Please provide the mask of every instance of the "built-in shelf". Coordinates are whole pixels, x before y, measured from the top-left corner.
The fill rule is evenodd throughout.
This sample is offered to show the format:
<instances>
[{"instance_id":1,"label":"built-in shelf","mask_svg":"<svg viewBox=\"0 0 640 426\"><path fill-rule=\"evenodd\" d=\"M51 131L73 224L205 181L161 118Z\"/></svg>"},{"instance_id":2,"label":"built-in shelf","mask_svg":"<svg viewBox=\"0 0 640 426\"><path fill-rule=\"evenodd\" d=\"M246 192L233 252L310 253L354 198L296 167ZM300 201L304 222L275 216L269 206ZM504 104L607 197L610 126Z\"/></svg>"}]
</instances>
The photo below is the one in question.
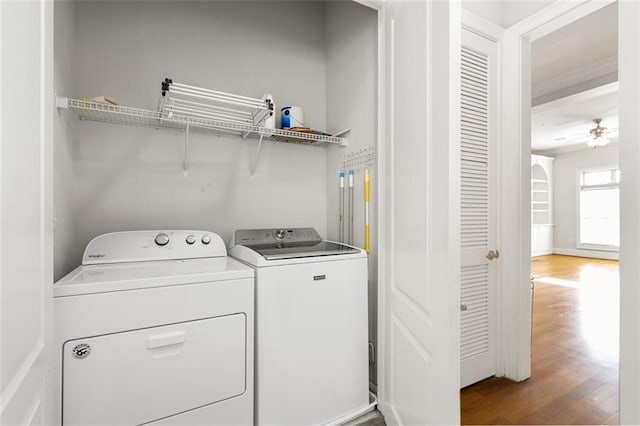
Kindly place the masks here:
<instances>
[{"instance_id":1,"label":"built-in shelf","mask_svg":"<svg viewBox=\"0 0 640 426\"><path fill-rule=\"evenodd\" d=\"M531 162L531 222L532 226L531 231L531 253L533 256L553 253L553 237L552 208L553 203L552 196L552 158L536 155L532 155Z\"/></svg>"},{"instance_id":2,"label":"built-in shelf","mask_svg":"<svg viewBox=\"0 0 640 426\"><path fill-rule=\"evenodd\" d=\"M549 194L549 184L548 177L543 167L537 164L532 166L531 177L531 223L534 225L548 223L551 218Z\"/></svg>"},{"instance_id":3,"label":"built-in shelf","mask_svg":"<svg viewBox=\"0 0 640 426\"><path fill-rule=\"evenodd\" d=\"M269 128L248 123L241 123L182 115L176 113L168 114L162 112L92 101L81 100L59 96L56 99L56 107L77 111L79 119L101 122L171 130L185 132L185 149L184 168L187 169L188 161L188 153L187 146L189 133L202 133L223 136L235 136L243 138L251 137L260 141L256 155L256 162L263 139L278 142L318 146L333 145L346 146L348 142L346 138L314 133L299 132L288 130ZM256 168L254 164L252 171Z\"/></svg>"}]
</instances>

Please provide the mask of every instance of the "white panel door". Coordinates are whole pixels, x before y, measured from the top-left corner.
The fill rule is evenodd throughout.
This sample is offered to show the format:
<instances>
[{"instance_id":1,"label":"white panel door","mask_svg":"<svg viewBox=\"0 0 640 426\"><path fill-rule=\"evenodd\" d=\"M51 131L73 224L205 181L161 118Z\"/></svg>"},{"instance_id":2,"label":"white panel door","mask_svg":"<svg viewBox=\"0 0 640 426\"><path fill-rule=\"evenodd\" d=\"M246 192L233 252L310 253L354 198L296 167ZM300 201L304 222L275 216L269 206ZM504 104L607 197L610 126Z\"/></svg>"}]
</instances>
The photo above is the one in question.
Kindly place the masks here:
<instances>
[{"instance_id":1,"label":"white panel door","mask_svg":"<svg viewBox=\"0 0 640 426\"><path fill-rule=\"evenodd\" d=\"M460 148L461 172L461 234L460 239L461 255L460 298L461 320L460 345L461 357L461 388L496 374L495 318L496 314L495 296L496 292L496 258L492 258L491 251L497 254L496 245L496 163L495 159L496 143L496 43L463 29L461 56L461 144Z\"/></svg>"},{"instance_id":2,"label":"white panel door","mask_svg":"<svg viewBox=\"0 0 640 426\"><path fill-rule=\"evenodd\" d=\"M459 420L459 271L459 90L460 15L459 2L391 1L385 3L384 14L384 101L385 108L384 201L381 205L384 222L383 262L384 292L380 306L382 348L378 390L381 410L389 424L423 425L432 424L457 424Z\"/></svg>"},{"instance_id":3,"label":"white panel door","mask_svg":"<svg viewBox=\"0 0 640 426\"><path fill-rule=\"evenodd\" d=\"M52 77L53 1L0 1L0 272L0 425L52 424L52 418L47 377L51 359L50 344L52 276L52 120L53 108Z\"/></svg>"}]
</instances>

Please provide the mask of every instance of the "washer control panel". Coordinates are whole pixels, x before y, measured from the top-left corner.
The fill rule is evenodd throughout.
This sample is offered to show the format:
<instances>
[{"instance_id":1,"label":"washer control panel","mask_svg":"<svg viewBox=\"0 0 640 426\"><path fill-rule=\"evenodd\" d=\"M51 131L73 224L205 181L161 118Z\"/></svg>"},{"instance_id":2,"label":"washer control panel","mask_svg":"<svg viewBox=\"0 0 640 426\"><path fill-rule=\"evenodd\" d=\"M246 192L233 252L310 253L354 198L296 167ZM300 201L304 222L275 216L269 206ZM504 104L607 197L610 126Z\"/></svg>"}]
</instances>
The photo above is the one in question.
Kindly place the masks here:
<instances>
[{"instance_id":1,"label":"washer control panel","mask_svg":"<svg viewBox=\"0 0 640 426\"><path fill-rule=\"evenodd\" d=\"M186 230L173 230L169 231L134 231L118 232L100 235L92 240L84 251L83 265L111 263L163 260L175 260L211 257L222 257L227 255L224 242L217 234L208 231Z\"/></svg>"},{"instance_id":2,"label":"washer control panel","mask_svg":"<svg viewBox=\"0 0 640 426\"><path fill-rule=\"evenodd\" d=\"M318 242L323 240L314 228L277 228L273 229L236 230L235 234L235 245L271 244L281 242L293 243L300 242Z\"/></svg>"}]
</instances>

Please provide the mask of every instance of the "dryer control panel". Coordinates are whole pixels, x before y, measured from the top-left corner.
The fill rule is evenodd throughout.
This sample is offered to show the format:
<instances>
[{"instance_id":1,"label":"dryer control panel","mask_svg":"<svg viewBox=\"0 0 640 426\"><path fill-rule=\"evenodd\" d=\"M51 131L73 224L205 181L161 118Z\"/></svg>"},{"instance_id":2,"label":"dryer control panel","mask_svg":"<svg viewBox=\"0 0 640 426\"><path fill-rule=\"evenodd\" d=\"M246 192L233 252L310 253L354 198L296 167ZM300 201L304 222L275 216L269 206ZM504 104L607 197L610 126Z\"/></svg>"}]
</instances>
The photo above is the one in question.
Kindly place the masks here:
<instances>
[{"instance_id":1,"label":"dryer control panel","mask_svg":"<svg viewBox=\"0 0 640 426\"><path fill-rule=\"evenodd\" d=\"M148 231L129 231L104 234L93 239L86 247L83 258L83 265L130 262L169 260L217 257L226 257L227 253L224 243L220 236L210 231L192 230L152 230Z\"/></svg>"}]
</instances>

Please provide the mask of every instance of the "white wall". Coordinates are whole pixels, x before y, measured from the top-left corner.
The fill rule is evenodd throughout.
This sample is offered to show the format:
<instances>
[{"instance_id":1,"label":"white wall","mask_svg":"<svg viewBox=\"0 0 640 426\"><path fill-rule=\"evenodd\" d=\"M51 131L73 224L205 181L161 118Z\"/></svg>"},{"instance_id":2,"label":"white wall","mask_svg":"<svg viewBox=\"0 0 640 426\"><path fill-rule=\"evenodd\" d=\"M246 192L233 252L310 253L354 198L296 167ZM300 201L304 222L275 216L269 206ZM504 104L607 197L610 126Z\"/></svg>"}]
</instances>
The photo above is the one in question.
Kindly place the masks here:
<instances>
[{"instance_id":1,"label":"white wall","mask_svg":"<svg viewBox=\"0 0 640 426\"><path fill-rule=\"evenodd\" d=\"M251 227L312 226L325 236L327 228L327 155L325 149L288 144L265 144L255 176L250 176L249 167L257 141L195 134L190 147L191 155L188 176L182 173L183 136L179 133L117 125L75 121L75 136L57 134L64 141L55 144L70 151L56 158L56 171L67 176L56 194L56 204L69 205L70 212L58 216L58 230L72 230L72 239L66 231L56 241L58 257L73 260L57 263L55 277L60 277L79 262L84 248L90 239L104 232L137 229L201 228L218 232L228 244L234 229ZM273 94L278 108L292 104L304 107L306 125L325 130L326 119L325 48L324 4L320 2L77 2L75 15L76 41L72 54L74 87L60 94L81 98L104 94L113 96L124 105L155 109L160 95L160 82L166 77L182 82L259 98L266 91Z\"/></svg>"},{"instance_id":2,"label":"white wall","mask_svg":"<svg viewBox=\"0 0 640 426\"><path fill-rule=\"evenodd\" d=\"M556 0L462 0L462 8L494 23L504 28L508 28L518 22L535 13L554 2Z\"/></svg>"},{"instance_id":3,"label":"white wall","mask_svg":"<svg viewBox=\"0 0 640 426\"><path fill-rule=\"evenodd\" d=\"M618 166L618 146L617 144L595 149L589 149L557 155L553 165L553 214L555 227L554 232L554 253L590 256L612 255L612 253L601 253L590 250L576 249L577 233L577 210L578 206L577 187L577 170L584 168L614 166Z\"/></svg>"},{"instance_id":4,"label":"white wall","mask_svg":"<svg viewBox=\"0 0 640 426\"><path fill-rule=\"evenodd\" d=\"M503 18L503 10L504 8L502 0L462 0L461 5L463 9L492 22L500 27L504 27Z\"/></svg>"},{"instance_id":5,"label":"white wall","mask_svg":"<svg viewBox=\"0 0 640 426\"><path fill-rule=\"evenodd\" d=\"M78 257L74 258L70 249L74 243L74 237L73 190L75 178L75 170L72 154L72 145L75 123L68 114L62 114L58 112L54 116L54 192L55 200L54 213L55 217L54 234L54 268L56 272L54 279L58 279L67 271L73 268L79 261ZM74 51L75 29L75 4L71 2L55 1L54 6L54 17L56 24L54 28L54 89L57 94L73 93L75 59Z\"/></svg>"},{"instance_id":6,"label":"white wall","mask_svg":"<svg viewBox=\"0 0 640 426\"><path fill-rule=\"evenodd\" d=\"M351 132L346 135L349 139L348 148L332 147L328 150L327 172L327 238L338 241L339 235L339 172L344 155L377 144L377 12L354 2L341 2L329 1L326 8L327 86L327 122L328 128L337 130L351 128ZM370 220L371 250L369 256L369 340L376 343L377 293L377 215L375 209L377 201L377 171L375 167L370 168L371 181ZM354 187L354 245L364 248L364 170L355 170ZM376 380L376 368L371 364L370 377L375 384ZM348 212L348 200L345 199L345 212ZM348 234L348 226L345 225L345 239Z\"/></svg>"},{"instance_id":7,"label":"white wall","mask_svg":"<svg viewBox=\"0 0 640 426\"><path fill-rule=\"evenodd\" d=\"M503 27L507 28L515 24L536 13L558 0L503 0Z\"/></svg>"}]
</instances>

